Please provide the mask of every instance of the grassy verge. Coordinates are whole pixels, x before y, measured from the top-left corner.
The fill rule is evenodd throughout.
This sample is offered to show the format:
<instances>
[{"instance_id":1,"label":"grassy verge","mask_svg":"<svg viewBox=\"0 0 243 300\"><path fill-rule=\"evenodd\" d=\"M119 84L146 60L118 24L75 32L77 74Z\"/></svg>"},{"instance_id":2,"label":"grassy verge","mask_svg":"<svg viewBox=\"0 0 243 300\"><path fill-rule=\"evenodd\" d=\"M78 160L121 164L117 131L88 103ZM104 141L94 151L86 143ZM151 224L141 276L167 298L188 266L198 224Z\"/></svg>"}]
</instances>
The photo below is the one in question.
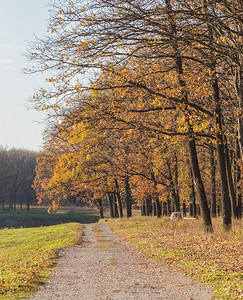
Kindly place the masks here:
<instances>
[{"instance_id":1,"label":"grassy verge","mask_svg":"<svg viewBox=\"0 0 243 300\"><path fill-rule=\"evenodd\" d=\"M50 273L51 268L54 264L57 257L57 251L61 248L76 244L80 241L82 234L82 225L75 223L68 223L68 224L37 228L5 229L0 230L0 299L19 299L24 298L32 292L36 286L42 284Z\"/></svg>"},{"instance_id":2,"label":"grassy verge","mask_svg":"<svg viewBox=\"0 0 243 300\"><path fill-rule=\"evenodd\" d=\"M136 245L141 252L149 257L153 257L162 263L170 266L202 282L207 282L214 288L215 296L220 299L243 299L243 221L235 221L233 225L233 229L230 233L225 232L221 226L221 220L214 220L214 234L208 234L204 233L201 220L189 220L171 221L164 219L157 219L150 217L132 217L134 218L121 220L109 219L108 223L114 231L132 243Z\"/></svg>"}]
</instances>

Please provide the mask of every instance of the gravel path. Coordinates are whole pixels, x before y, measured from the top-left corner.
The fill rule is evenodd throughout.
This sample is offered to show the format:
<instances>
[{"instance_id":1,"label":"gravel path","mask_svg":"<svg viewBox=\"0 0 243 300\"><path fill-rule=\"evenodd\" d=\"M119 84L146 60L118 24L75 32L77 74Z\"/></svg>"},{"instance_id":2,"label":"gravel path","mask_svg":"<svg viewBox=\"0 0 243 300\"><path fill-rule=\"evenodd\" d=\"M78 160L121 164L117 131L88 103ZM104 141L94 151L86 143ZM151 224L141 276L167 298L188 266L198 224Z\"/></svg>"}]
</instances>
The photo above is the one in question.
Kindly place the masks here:
<instances>
[{"instance_id":1,"label":"gravel path","mask_svg":"<svg viewBox=\"0 0 243 300\"><path fill-rule=\"evenodd\" d=\"M142 299L153 300L162 299L167 300L200 300L213 299L211 289L204 285L191 280L189 277L181 275L172 271L168 268L162 266L151 260L142 258L123 241L111 231L107 225L88 224L84 226L84 234L82 244L74 247L66 249L61 252L61 257L49 281L35 294L27 299L46 300L94 300L98 299L107 300L123 300L134 299L138 300Z\"/></svg>"}]
</instances>

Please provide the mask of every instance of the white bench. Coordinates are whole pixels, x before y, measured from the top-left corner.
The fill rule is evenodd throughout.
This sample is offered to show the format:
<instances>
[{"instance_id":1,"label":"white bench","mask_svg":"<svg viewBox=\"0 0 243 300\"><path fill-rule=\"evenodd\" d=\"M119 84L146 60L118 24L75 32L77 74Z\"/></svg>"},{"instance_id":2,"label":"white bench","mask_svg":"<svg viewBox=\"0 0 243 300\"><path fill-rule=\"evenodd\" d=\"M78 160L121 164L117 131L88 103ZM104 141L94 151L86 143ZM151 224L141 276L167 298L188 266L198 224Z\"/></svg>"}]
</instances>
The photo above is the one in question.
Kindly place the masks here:
<instances>
[{"instance_id":1,"label":"white bench","mask_svg":"<svg viewBox=\"0 0 243 300\"><path fill-rule=\"evenodd\" d=\"M181 212L172 212L170 219L170 220L177 219L182 219L182 217Z\"/></svg>"}]
</instances>

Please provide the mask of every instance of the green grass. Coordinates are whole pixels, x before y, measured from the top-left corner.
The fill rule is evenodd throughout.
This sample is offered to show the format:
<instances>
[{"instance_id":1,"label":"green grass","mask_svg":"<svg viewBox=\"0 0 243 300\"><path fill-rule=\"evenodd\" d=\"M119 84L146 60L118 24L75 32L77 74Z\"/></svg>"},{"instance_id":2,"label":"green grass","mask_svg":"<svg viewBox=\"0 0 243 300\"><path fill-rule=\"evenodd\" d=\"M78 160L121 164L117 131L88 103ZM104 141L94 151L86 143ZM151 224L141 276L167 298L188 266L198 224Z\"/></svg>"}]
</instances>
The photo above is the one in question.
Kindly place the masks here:
<instances>
[{"instance_id":1,"label":"green grass","mask_svg":"<svg viewBox=\"0 0 243 300\"><path fill-rule=\"evenodd\" d=\"M34 291L35 287L41 285L47 278L50 273L51 269L54 265L57 257L58 250L62 248L76 244L80 241L82 234L82 225L75 223L69 223L67 224L36 228L4 229L0 229L0 299L21 299L27 297L30 293Z\"/></svg>"},{"instance_id":2,"label":"green grass","mask_svg":"<svg viewBox=\"0 0 243 300\"><path fill-rule=\"evenodd\" d=\"M91 218L98 217L98 213L90 211L84 211L74 212L73 214L63 213L49 214L48 212L42 211L0 211L0 218L7 218L11 217L24 218L36 218L55 219L60 219L58 218L64 219L66 218L71 219L69 218L74 219Z\"/></svg>"},{"instance_id":3,"label":"green grass","mask_svg":"<svg viewBox=\"0 0 243 300\"><path fill-rule=\"evenodd\" d=\"M171 221L165 218L159 219L148 217L132 217L134 218L119 220L109 219L108 223L113 229L117 233L129 241L137 246L140 251L148 257L153 258L164 264L172 267L190 276L199 281L208 283L213 287L215 298L227 300L232 299L243 299L243 220L234 221L233 226L233 230L229 232L225 232L221 225L221 219L214 220L214 234L204 232L201 220L189 220Z\"/></svg>"}]
</instances>

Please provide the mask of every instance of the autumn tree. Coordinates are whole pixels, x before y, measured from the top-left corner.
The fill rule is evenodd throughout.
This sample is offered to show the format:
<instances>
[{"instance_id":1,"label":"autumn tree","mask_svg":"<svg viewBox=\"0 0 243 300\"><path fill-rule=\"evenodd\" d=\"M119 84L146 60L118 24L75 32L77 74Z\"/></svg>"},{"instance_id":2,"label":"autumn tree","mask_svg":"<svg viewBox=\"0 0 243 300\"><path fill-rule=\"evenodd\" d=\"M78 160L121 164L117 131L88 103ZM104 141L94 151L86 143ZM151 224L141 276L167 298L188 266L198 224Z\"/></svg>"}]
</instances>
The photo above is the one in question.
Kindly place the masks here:
<instances>
[{"instance_id":1,"label":"autumn tree","mask_svg":"<svg viewBox=\"0 0 243 300\"><path fill-rule=\"evenodd\" d=\"M93 109L93 115L100 119L108 118L115 120L114 124L120 129L146 131L146 135L160 140L162 136L177 137L186 141L193 177L197 192L206 229L211 230L211 222L206 194L198 161L198 150L197 145L205 142L206 137L216 141L222 189L223 222L226 228L230 227L231 217L227 176L225 157L225 115L231 103L238 103L233 113L239 116L241 88L241 22L240 15L236 10L236 6L229 1L155 1L102 0L88 3L84 1L54 1L51 18L50 35L43 40L38 39L33 43L28 56L38 64L32 71L52 70L54 75L47 79L54 87L49 91L42 90L33 97L37 109L51 109L56 113L60 107L67 108L78 102L82 102L84 93L89 89L100 92L95 102L88 102L89 107ZM82 74L94 74L98 69L98 76L89 84L86 79L82 82ZM232 91L232 83L236 85Z\"/></svg>"}]
</instances>

